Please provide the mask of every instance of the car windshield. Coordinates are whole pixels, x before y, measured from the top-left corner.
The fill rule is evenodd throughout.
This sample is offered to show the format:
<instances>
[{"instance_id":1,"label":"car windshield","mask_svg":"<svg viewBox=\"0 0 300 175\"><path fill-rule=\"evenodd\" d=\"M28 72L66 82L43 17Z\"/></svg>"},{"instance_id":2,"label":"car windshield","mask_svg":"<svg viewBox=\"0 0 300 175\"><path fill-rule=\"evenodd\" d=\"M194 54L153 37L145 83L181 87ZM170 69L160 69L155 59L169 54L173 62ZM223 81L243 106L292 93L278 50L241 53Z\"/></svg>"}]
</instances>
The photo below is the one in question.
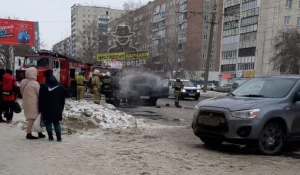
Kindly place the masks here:
<instances>
[{"instance_id":1,"label":"car windshield","mask_svg":"<svg viewBox=\"0 0 300 175\"><path fill-rule=\"evenodd\" d=\"M295 85L298 80L297 79L287 78L255 78L243 84L232 93L233 95L237 96L254 97L275 98L282 98L286 96Z\"/></svg>"},{"instance_id":2,"label":"car windshield","mask_svg":"<svg viewBox=\"0 0 300 175\"><path fill-rule=\"evenodd\" d=\"M195 87L195 86L192 82L188 81L182 81L183 85L186 87Z\"/></svg>"},{"instance_id":3,"label":"car windshield","mask_svg":"<svg viewBox=\"0 0 300 175\"><path fill-rule=\"evenodd\" d=\"M33 67L50 67L50 62L49 58L32 57L27 57L25 63L26 66Z\"/></svg>"}]
</instances>

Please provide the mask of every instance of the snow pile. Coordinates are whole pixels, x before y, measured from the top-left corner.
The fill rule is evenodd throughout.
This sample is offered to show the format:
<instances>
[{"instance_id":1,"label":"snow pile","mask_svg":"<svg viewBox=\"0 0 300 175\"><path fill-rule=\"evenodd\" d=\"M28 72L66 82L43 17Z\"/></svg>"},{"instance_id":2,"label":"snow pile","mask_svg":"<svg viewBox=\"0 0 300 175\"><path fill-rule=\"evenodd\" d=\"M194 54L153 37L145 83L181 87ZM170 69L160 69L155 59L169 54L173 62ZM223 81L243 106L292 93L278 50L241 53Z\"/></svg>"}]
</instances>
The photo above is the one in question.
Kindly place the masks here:
<instances>
[{"instance_id":1,"label":"snow pile","mask_svg":"<svg viewBox=\"0 0 300 175\"><path fill-rule=\"evenodd\" d=\"M216 97L225 96L228 94L226 93L219 92L213 91L208 91L205 93L202 91L200 91L200 96L203 97L213 98Z\"/></svg>"},{"instance_id":2,"label":"snow pile","mask_svg":"<svg viewBox=\"0 0 300 175\"><path fill-rule=\"evenodd\" d=\"M79 101L67 101L65 106L65 110L63 114L64 119L62 123L63 127L68 130L85 130L97 128L110 129L120 129L135 128L137 127L137 123L134 117L123 112L119 111L112 105L108 104L98 105L91 102L83 101L77 102Z\"/></svg>"},{"instance_id":3,"label":"snow pile","mask_svg":"<svg viewBox=\"0 0 300 175\"><path fill-rule=\"evenodd\" d=\"M133 129L137 128L137 121L133 116L117 110L114 106L109 104L97 105L91 102L83 101L80 102L76 101L66 101L65 109L63 113L63 121L61 122L62 134L71 134L75 133L79 131L86 131L90 129L102 128L103 129L116 130ZM23 111L19 114L15 114L13 121L11 125L13 127L17 127L23 130L27 129L26 128L26 119L24 115ZM23 102L20 102L21 107Z\"/></svg>"}]
</instances>

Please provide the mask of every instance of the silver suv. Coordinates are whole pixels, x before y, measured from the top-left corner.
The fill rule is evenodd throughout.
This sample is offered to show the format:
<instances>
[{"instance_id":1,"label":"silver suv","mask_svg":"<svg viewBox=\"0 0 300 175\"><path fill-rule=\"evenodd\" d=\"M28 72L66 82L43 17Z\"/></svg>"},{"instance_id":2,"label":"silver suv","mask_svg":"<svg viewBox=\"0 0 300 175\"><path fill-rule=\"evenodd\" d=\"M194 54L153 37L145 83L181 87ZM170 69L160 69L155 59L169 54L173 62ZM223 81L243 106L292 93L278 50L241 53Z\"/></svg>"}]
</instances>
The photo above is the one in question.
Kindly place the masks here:
<instances>
[{"instance_id":1,"label":"silver suv","mask_svg":"<svg viewBox=\"0 0 300 175\"><path fill-rule=\"evenodd\" d=\"M192 125L194 133L197 136L206 144L212 146L217 146L224 142L243 144L248 144L257 148L261 153L269 155L279 154L282 150L285 143L292 142L300 140L300 76L268 76L252 79L245 83L231 93L224 97L215 98L202 101L196 106Z\"/></svg>"}]
</instances>

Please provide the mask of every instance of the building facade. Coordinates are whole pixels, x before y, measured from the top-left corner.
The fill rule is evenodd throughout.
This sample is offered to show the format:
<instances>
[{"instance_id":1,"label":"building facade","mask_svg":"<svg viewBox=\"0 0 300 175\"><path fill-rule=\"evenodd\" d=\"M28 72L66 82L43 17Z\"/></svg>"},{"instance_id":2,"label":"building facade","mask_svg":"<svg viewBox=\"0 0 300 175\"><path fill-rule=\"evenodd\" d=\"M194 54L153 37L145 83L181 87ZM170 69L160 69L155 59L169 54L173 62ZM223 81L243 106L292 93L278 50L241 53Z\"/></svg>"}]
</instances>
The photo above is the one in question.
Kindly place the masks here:
<instances>
[{"instance_id":1,"label":"building facade","mask_svg":"<svg viewBox=\"0 0 300 175\"><path fill-rule=\"evenodd\" d=\"M291 28L300 26L300 3L296 0L271 0L267 1L257 0L225 0L223 5L224 9L224 13L222 34L221 65L220 76L221 84L236 81L244 81L255 76L274 74L279 74L280 71L274 69L274 65L270 60L273 55L273 43L274 39L280 32L287 31Z\"/></svg>"},{"instance_id":2,"label":"building facade","mask_svg":"<svg viewBox=\"0 0 300 175\"><path fill-rule=\"evenodd\" d=\"M72 55L73 57L77 57L81 56L78 53L80 46L81 48L81 43L78 38L80 38L80 33L84 32L85 31L93 24L97 27L97 32L93 32L100 36L92 36L100 39L98 39L97 47L100 49L99 53L104 46L106 46L102 44L107 42L108 23L120 17L126 12L122 10L108 8L106 7L92 6L80 4L76 4L71 7L71 49Z\"/></svg>"},{"instance_id":3,"label":"building facade","mask_svg":"<svg viewBox=\"0 0 300 175\"><path fill-rule=\"evenodd\" d=\"M148 65L157 72L165 73L167 71L172 73L183 70L196 71L200 75L204 73L205 69L208 50L209 28L207 21L211 20L211 8L215 1L211 0L200 1L198 0L156 0L134 11L130 12L126 15L110 23L109 27L112 32L119 25L127 25L133 30L134 34L132 38L134 46L139 50L146 50L150 52L150 62ZM222 29L221 25L216 25L214 34L212 58L210 67L210 71L215 72L219 72L220 49L221 45ZM217 22L220 22L223 9L223 1L217 1ZM189 12L200 12L206 15L194 14ZM197 78L201 79L204 78L200 76Z\"/></svg>"},{"instance_id":4,"label":"building facade","mask_svg":"<svg viewBox=\"0 0 300 175\"><path fill-rule=\"evenodd\" d=\"M55 52L69 56L73 55L72 54L71 49L72 44L71 41L71 37L67 37L67 38L61 41L54 45L53 46L52 51Z\"/></svg>"}]
</instances>

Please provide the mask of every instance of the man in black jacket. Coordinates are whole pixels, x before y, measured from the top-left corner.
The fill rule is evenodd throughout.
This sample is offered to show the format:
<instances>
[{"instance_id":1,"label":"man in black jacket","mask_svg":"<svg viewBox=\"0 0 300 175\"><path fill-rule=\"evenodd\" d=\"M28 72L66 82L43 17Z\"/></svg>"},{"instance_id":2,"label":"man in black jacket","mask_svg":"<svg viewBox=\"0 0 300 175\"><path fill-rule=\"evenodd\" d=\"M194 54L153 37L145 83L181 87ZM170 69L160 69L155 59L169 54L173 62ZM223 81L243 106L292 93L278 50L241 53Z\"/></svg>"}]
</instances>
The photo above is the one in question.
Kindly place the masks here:
<instances>
[{"instance_id":1,"label":"man in black jacket","mask_svg":"<svg viewBox=\"0 0 300 175\"><path fill-rule=\"evenodd\" d=\"M54 140L52 130L52 125L54 125L55 133L56 131L57 141L61 142L62 141L61 134L60 121L62 121L62 114L64 109L65 101L65 92L63 87L61 86L53 75L53 72L50 70L46 70L45 75L46 79L45 84L41 85L39 96L39 111L42 115L44 119L46 124L46 128L49 138L50 141Z\"/></svg>"}]
</instances>

